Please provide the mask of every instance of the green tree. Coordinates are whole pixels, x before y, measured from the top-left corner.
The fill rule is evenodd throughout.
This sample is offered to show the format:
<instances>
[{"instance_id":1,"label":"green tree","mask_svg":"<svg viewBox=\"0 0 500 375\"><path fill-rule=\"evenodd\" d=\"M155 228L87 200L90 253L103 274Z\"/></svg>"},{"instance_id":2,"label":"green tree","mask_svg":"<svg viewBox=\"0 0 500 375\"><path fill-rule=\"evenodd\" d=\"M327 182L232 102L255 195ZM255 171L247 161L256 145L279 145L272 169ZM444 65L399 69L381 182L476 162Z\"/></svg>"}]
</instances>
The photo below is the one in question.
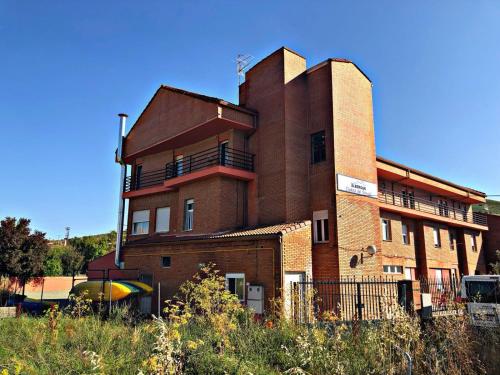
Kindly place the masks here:
<instances>
[{"instance_id":1,"label":"green tree","mask_svg":"<svg viewBox=\"0 0 500 375\"><path fill-rule=\"evenodd\" d=\"M59 276L63 275L63 269L61 260L61 256L65 249L63 246L54 246L50 248L44 261L44 276Z\"/></svg>"},{"instance_id":2,"label":"green tree","mask_svg":"<svg viewBox=\"0 0 500 375\"><path fill-rule=\"evenodd\" d=\"M64 275L69 276L77 274L81 272L84 262L84 258L82 254L77 251L70 245L65 248L65 251L61 255L62 271Z\"/></svg>"},{"instance_id":3,"label":"green tree","mask_svg":"<svg viewBox=\"0 0 500 375\"><path fill-rule=\"evenodd\" d=\"M500 250L497 250L496 253L497 259L496 263L491 263L492 269L493 269L493 273L498 275L499 273L500 275Z\"/></svg>"},{"instance_id":4,"label":"green tree","mask_svg":"<svg viewBox=\"0 0 500 375\"><path fill-rule=\"evenodd\" d=\"M96 258L106 254L114 249L116 238L116 232L112 230L112 232L105 234L90 236L76 237L72 238L69 242L75 249L78 252L83 256L84 262L82 267L82 271L86 271L88 263Z\"/></svg>"},{"instance_id":5,"label":"green tree","mask_svg":"<svg viewBox=\"0 0 500 375\"><path fill-rule=\"evenodd\" d=\"M32 232L29 226L30 220L23 218L18 219L10 217L8 217L0 222L0 275L13 277L17 277L23 285L32 278L43 276L43 271L44 261L48 252L48 242L45 237L45 233L38 231Z\"/></svg>"}]
</instances>

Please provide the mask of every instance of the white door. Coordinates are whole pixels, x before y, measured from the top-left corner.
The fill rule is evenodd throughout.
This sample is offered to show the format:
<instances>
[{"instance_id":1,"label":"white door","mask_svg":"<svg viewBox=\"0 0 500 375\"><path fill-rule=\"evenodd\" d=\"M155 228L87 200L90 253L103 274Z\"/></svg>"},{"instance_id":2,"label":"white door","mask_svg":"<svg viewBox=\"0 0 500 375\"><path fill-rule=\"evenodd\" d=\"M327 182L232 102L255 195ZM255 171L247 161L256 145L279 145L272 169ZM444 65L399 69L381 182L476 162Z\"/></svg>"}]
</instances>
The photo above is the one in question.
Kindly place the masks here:
<instances>
[{"instance_id":1,"label":"white door","mask_svg":"<svg viewBox=\"0 0 500 375\"><path fill-rule=\"evenodd\" d=\"M285 272L284 285L283 289L285 294L284 295L284 313L287 318L291 318L292 308L292 291L293 283L295 283L304 281L304 273L296 272Z\"/></svg>"}]
</instances>

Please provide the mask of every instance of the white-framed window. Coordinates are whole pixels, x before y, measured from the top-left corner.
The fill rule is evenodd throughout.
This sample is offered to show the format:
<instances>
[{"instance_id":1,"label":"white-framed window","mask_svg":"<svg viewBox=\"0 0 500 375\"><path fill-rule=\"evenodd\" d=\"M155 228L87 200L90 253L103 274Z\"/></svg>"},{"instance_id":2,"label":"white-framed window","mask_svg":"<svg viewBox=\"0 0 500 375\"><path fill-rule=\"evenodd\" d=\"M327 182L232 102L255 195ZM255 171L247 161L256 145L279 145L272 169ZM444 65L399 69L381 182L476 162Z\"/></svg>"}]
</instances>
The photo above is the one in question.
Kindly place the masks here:
<instances>
[{"instance_id":1,"label":"white-framed window","mask_svg":"<svg viewBox=\"0 0 500 375\"><path fill-rule=\"evenodd\" d=\"M393 274L402 274L403 272L403 268L402 266L392 265L384 265L383 268L384 273Z\"/></svg>"},{"instance_id":2,"label":"white-framed window","mask_svg":"<svg viewBox=\"0 0 500 375\"><path fill-rule=\"evenodd\" d=\"M415 268L411 267L405 267L404 270L405 280L415 280Z\"/></svg>"},{"instance_id":3,"label":"white-framed window","mask_svg":"<svg viewBox=\"0 0 500 375\"><path fill-rule=\"evenodd\" d=\"M225 285L227 290L232 293L238 296L240 302L245 300L245 273L227 273L225 276Z\"/></svg>"},{"instance_id":4,"label":"white-framed window","mask_svg":"<svg viewBox=\"0 0 500 375\"><path fill-rule=\"evenodd\" d=\"M184 214L184 231L189 231L193 230L194 214L194 199L188 199L185 201Z\"/></svg>"},{"instance_id":5,"label":"white-framed window","mask_svg":"<svg viewBox=\"0 0 500 375\"><path fill-rule=\"evenodd\" d=\"M313 231L313 235L314 243L325 243L329 241L328 213L328 210L324 210L320 211L313 211L313 225L314 223Z\"/></svg>"},{"instance_id":6,"label":"white-framed window","mask_svg":"<svg viewBox=\"0 0 500 375\"><path fill-rule=\"evenodd\" d=\"M180 176L183 175L183 168L184 170L183 163L183 155L179 155L175 157L175 166L176 176Z\"/></svg>"},{"instance_id":7,"label":"white-framed window","mask_svg":"<svg viewBox=\"0 0 500 375\"><path fill-rule=\"evenodd\" d=\"M442 290L443 288L443 274L442 269L435 269L435 283L437 287L438 290Z\"/></svg>"},{"instance_id":8,"label":"white-framed window","mask_svg":"<svg viewBox=\"0 0 500 375\"><path fill-rule=\"evenodd\" d=\"M402 222L402 238L403 244L408 245L410 244L410 240L409 233L408 224L404 222Z\"/></svg>"},{"instance_id":9,"label":"white-framed window","mask_svg":"<svg viewBox=\"0 0 500 375\"><path fill-rule=\"evenodd\" d=\"M170 212L170 207L162 207L156 209L156 232L169 232Z\"/></svg>"},{"instance_id":10,"label":"white-framed window","mask_svg":"<svg viewBox=\"0 0 500 375\"><path fill-rule=\"evenodd\" d=\"M133 212L132 223L132 235L137 235L148 234L149 230L149 219L150 211L148 210L141 210L139 211L135 211Z\"/></svg>"},{"instance_id":11,"label":"white-framed window","mask_svg":"<svg viewBox=\"0 0 500 375\"><path fill-rule=\"evenodd\" d=\"M476 235L475 233L471 233L470 235L471 247L472 251L477 252L477 240Z\"/></svg>"},{"instance_id":12,"label":"white-framed window","mask_svg":"<svg viewBox=\"0 0 500 375\"><path fill-rule=\"evenodd\" d=\"M434 246L437 248L441 247L441 240L439 226L433 226L432 228L433 232L433 236Z\"/></svg>"},{"instance_id":13,"label":"white-framed window","mask_svg":"<svg viewBox=\"0 0 500 375\"><path fill-rule=\"evenodd\" d=\"M391 230L391 224L390 220L386 219L382 219L381 221L382 231L382 239L385 241L391 241L392 237Z\"/></svg>"}]
</instances>

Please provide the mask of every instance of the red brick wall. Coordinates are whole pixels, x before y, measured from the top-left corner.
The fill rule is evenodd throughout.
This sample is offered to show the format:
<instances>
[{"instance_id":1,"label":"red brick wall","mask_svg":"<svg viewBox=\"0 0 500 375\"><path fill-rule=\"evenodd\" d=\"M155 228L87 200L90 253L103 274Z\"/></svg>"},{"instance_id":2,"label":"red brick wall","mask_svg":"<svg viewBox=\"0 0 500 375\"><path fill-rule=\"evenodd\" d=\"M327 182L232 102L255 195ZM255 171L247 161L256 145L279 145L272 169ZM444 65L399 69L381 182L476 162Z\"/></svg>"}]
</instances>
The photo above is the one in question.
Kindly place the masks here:
<instances>
[{"instance_id":1,"label":"red brick wall","mask_svg":"<svg viewBox=\"0 0 500 375\"><path fill-rule=\"evenodd\" d=\"M377 184L377 175L372 104L372 89L371 82L352 64L341 62L331 62L333 106L333 135L334 171L338 173ZM374 245L380 249L381 241L378 204L376 199L358 196L343 192L337 191L336 200L337 229L340 275L380 275L380 252L370 257L364 252L369 245ZM358 257L358 263L354 262L354 257Z\"/></svg>"},{"instance_id":2,"label":"red brick wall","mask_svg":"<svg viewBox=\"0 0 500 375\"><path fill-rule=\"evenodd\" d=\"M161 302L172 298L182 283L192 278L199 268L199 264L213 262L222 275L226 273L245 273L245 282L249 283L262 284L265 289L265 301L275 297L277 292L280 288L280 281L275 277L279 270L280 261L278 239L273 240L245 241L225 241L209 243L198 242L174 244L168 244L137 247L124 247L123 256L126 268L140 268L140 273L152 275L155 292L153 296L153 314L157 309L157 284L161 281ZM161 268L161 256L171 256L171 268Z\"/></svg>"},{"instance_id":3,"label":"red brick wall","mask_svg":"<svg viewBox=\"0 0 500 375\"><path fill-rule=\"evenodd\" d=\"M500 249L500 215L489 215L487 216L489 230L484 232L483 233L484 243L483 247L484 247L485 256L488 266L492 263L496 263L498 261L496 252Z\"/></svg>"},{"instance_id":4,"label":"red brick wall","mask_svg":"<svg viewBox=\"0 0 500 375\"><path fill-rule=\"evenodd\" d=\"M184 205L186 199L194 199L194 221L192 234L201 233L209 233L243 226L245 218L245 204L244 200L246 188L245 182L224 177L213 177L181 186L178 191L145 196L129 199L128 234L133 238L139 238L144 236L131 236L133 211L150 209L150 219L149 234L153 234L155 230L156 216L156 209L162 207L170 207L170 234L186 234L183 229L184 219Z\"/></svg>"}]
</instances>

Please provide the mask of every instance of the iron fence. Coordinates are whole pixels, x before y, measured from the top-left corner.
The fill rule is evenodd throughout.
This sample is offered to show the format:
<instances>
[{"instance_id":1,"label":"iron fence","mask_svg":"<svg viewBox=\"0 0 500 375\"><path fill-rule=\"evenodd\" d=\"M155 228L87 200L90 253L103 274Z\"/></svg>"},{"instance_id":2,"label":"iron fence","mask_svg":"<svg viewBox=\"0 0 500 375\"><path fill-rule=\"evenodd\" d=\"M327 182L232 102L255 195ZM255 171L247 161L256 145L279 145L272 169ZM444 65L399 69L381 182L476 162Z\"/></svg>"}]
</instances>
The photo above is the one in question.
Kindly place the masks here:
<instances>
[{"instance_id":1,"label":"iron fence","mask_svg":"<svg viewBox=\"0 0 500 375\"><path fill-rule=\"evenodd\" d=\"M254 155L250 153L227 147L218 146L196 153L184 156L180 159L167 163L165 168L144 172L139 175L130 176L126 177L125 182L124 191L127 192L153 186L160 185L166 180L184 175L212 166L223 166L251 171L254 171Z\"/></svg>"},{"instance_id":2,"label":"iron fence","mask_svg":"<svg viewBox=\"0 0 500 375\"><path fill-rule=\"evenodd\" d=\"M487 217L484 213L474 212L470 213L468 210L447 205L442 202L437 202L413 196L407 193L400 193L384 189L379 189L378 198L380 202L392 205L415 210L460 221L486 226L487 224Z\"/></svg>"},{"instance_id":3,"label":"iron fence","mask_svg":"<svg viewBox=\"0 0 500 375\"><path fill-rule=\"evenodd\" d=\"M390 317L398 304L406 305L406 290L398 290L398 281L383 277L365 277L361 278L343 278L336 280L315 280L291 283L292 316L296 321L308 323L313 319L333 319L342 321L363 320L377 320Z\"/></svg>"},{"instance_id":4,"label":"iron fence","mask_svg":"<svg viewBox=\"0 0 500 375\"><path fill-rule=\"evenodd\" d=\"M421 293L427 293L431 295L432 309L433 312L458 311L459 309L457 301L460 293L460 282L456 277L446 278L428 278L422 277L420 280L420 285Z\"/></svg>"}]
</instances>

